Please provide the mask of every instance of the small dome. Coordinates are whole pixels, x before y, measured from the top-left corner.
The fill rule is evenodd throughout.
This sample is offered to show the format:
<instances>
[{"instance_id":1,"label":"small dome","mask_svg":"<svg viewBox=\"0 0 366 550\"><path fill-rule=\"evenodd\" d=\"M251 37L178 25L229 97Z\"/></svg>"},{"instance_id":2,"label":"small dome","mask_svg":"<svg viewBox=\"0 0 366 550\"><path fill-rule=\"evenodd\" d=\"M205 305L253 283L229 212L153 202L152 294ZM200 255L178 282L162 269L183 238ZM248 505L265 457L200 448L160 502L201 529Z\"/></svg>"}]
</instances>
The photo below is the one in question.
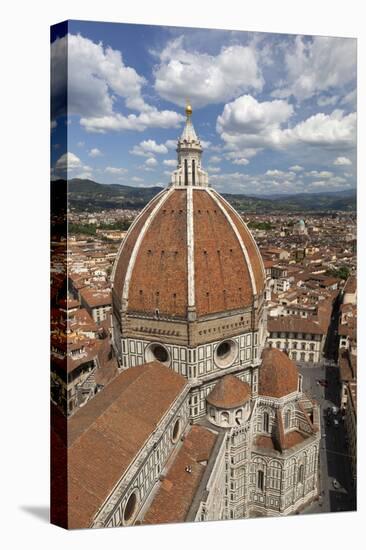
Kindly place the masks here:
<instances>
[{"instance_id":1,"label":"small dome","mask_svg":"<svg viewBox=\"0 0 366 550\"><path fill-rule=\"evenodd\" d=\"M295 363L283 352L275 348L266 348L262 354L262 364L259 369L259 395L281 398L298 390L298 372Z\"/></svg>"},{"instance_id":2,"label":"small dome","mask_svg":"<svg viewBox=\"0 0 366 550\"><path fill-rule=\"evenodd\" d=\"M250 386L245 382L243 382L233 375L226 375L217 383L206 399L208 403L216 407L227 409L234 408L241 406L250 399L251 393Z\"/></svg>"}]
</instances>

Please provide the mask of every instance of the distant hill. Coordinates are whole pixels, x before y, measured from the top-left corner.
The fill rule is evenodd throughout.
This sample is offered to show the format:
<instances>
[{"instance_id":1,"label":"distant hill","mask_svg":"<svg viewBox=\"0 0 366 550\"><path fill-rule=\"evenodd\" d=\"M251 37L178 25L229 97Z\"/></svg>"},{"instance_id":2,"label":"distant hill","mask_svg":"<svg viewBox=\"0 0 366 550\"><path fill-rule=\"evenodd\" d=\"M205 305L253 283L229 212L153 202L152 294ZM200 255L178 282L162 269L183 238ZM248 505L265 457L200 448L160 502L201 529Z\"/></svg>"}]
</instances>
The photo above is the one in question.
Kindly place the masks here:
<instances>
[{"instance_id":1,"label":"distant hill","mask_svg":"<svg viewBox=\"0 0 366 550\"><path fill-rule=\"evenodd\" d=\"M356 211L356 190L316 193L302 193L294 195L275 195L264 197L223 193L224 197L237 209L243 212L269 213L275 212L334 211L340 210L347 211ZM71 179L68 183L68 197L70 206L76 210L85 211L93 211L117 208L141 209L163 188L159 187L135 187L117 184L101 184L91 180L83 179ZM66 183L61 180L52 181L52 185Z\"/></svg>"},{"instance_id":2,"label":"distant hill","mask_svg":"<svg viewBox=\"0 0 366 550\"><path fill-rule=\"evenodd\" d=\"M71 179L68 183L68 194L70 205L79 210L100 210L118 208L124 208L139 209L145 206L156 194L163 189L159 187L141 188L117 184L102 184L86 179Z\"/></svg>"},{"instance_id":3,"label":"distant hill","mask_svg":"<svg viewBox=\"0 0 366 550\"><path fill-rule=\"evenodd\" d=\"M356 189L346 190L333 192L301 193L289 195L275 195L263 197L224 194L225 198L236 208L243 211L254 211L259 213L263 213L277 211L291 212L330 211L356 211L357 199Z\"/></svg>"}]
</instances>

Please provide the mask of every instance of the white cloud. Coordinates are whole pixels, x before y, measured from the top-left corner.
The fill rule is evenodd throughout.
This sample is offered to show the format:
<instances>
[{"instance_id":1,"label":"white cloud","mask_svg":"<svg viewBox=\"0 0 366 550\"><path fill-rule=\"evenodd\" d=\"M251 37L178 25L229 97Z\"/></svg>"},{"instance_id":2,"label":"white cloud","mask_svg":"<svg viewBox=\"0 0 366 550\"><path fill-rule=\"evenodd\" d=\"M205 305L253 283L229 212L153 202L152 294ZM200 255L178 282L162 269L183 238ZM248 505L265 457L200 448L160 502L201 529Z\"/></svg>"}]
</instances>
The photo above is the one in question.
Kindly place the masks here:
<instances>
[{"instance_id":1,"label":"white cloud","mask_svg":"<svg viewBox=\"0 0 366 550\"><path fill-rule=\"evenodd\" d=\"M324 148L337 149L346 149L354 146L356 135L356 113L344 114L344 111L337 109L330 114L318 113L298 123L292 128L288 126L290 118L293 112L293 107L284 100L279 100L259 102L251 96L244 95L230 103L226 104L222 113L217 120L217 130L227 147L236 153L235 159L240 158L237 153L245 148L254 151L254 155L259 150L265 148L279 149L296 145L320 146ZM242 155L245 159L249 155ZM286 124L286 128L282 127Z\"/></svg>"},{"instance_id":2,"label":"white cloud","mask_svg":"<svg viewBox=\"0 0 366 550\"><path fill-rule=\"evenodd\" d=\"M209 157L209 163L213 164L221 162L221 158L218 156L214 156L216 155Z\"/></svg>"},{"instance_id":3,"label":"white cloud","mask_svg":"<svg viewBox=\"0 0 366 550\"><path fill-rule=\"evenodd\" d=\"M83 172L76 174L73 177L80 179L90 179L94 176L93 175L92 171L83 171Z\"/></svg>"},{"instance_id":4,"label":"white cloud","mask_svg":"<svg viewBox=\"0 0 366 550\"><path fill-rule=\"evenodd\" d=\"M328 179L332 177L333 176L333 172L327 171L323 171L311 170L313 171L306 172L305 175L306 176L314 178L319 178Z\"/></svg>"},{"instance_id":5,"label":"white cloud","mask_svg":"<svg viewBox=\"0 0 366 550\"><path fill-rule=\"evenodd\" d=\"M259 102L253 97L249 95L244 95L225 105L223 112L217 119L217 128L220 133L227 131L233 133L242 132L248 134L254 134L270 130L276 130L280 124L288 120L293 112L293 107L283 100L278 100Z\"/></svg>"},{"instance_id":6,"label":"white cloud","mask_svg":"<svg viewBox=\"0 0 366 550\"><path fill-rule=\"evenodd\" d=\"M283 171L276 169L268 169L265 174L266 176L277 177L282 177L285 173Z\"/></svg>"},{"instance_id":7,"label":"white cloud","mask_svg":"<svg viewBox=\"0 0 366 550\"><path fill-rule=\"evenodd\" d=\"M293 112L293 107L284 100L277 100L260 102L250 95L244 95L225 105L223 112L217 119L217 123L216 127L218 132L229 147L233 149L251 148L256 149L268 146L273 146L280 145L281 131L281 124L288 121Z\"/></svg>"},{"instance_id":8,"label":"white cloud","mask_svg":"<svg viewBox=\"0 0 366 550\"><path fill-rule=\"evenodd\" d=\"M146 159L145 163L148 167L152 167L157 165L158 164L157 160L153 157L150 157Z\"/></svg>"},{"instance_id":9,"label":"white cloud","mask_svg":"<svg viewBox=\"0 0 366 550\"><path fill-rule=\"evenodd\" d=\"M340 156L336 158L333 164L337 166L347 165L351 165L352 163L352 162L348 157Z\"/></svg>"},{"instance_id":10,"label":"white cloud","mask_svg":"<svg viewBox=\"0 0 366 550\"><path fill-rule=\"evenodd\" d=\"M355 87L355 89L348 93L342 98L341 103L345 105L349 104L353 107L356 108L357 96L357 90Z\"/></svg>"},{"instance_id":11,"label":"white cloud","mask_svg":"<svg viewBox=\"0 0 366 550\"><path fill-rule=\"evenodd\" d=\"M164 128L178 127L184 119L183 116L173 111L166 110L162 111L158 111L154 106L147 112L141 113L138 115L132 114L125 116L118 113L113 115L98 117L82 117L79 122L87 131L99 133L104 133L107 131L115 131L128 130L143 131L147 128L155 127Z\"/></svg>"},{"instance_id":12,"label":"white cloud","mask_svg":"<svg viewBox=\"0 0 366 550\"><path fill-rule=\"evenodd\" d=\"M176 149L177 145L177 140L169 139L165 141L165 146L170 149Z\"/></svg>"},{"instance_id":13,"label":"white cloud","mask_svg":"<svg viewBox=\"0 0 366 550\"><path fill-rule=\"evenodd\" d=\"M121 167L116 167L108 166L105 168L105 172L115 175L123 175L127 173L128 171L128 169Z\"/></svg>"},{"instance_id":14,"label":"white cloud","mask_svg":"<svg viewBox=\"0 0 366 550\"><path fill-rule=\"evenodd\" d=\"M320 96L317 100L317 105L321 107L327 106L330 105L334 106L338 101L339 100L339 96L338 95L335 95L331 96Z\"/></svg>"},{"instance_id":15,"label":"white cloud","mask_svg":"<svg viewBox=\"0 0 366 550\"><path fill-rule=\"evenodd\" d=\"M177 160L173 159L166 159L168 160L164 160L163 163L164 165L174 168L177 166Z\"/></svg>"},{"instance_id":16,"label":"white cloud","mask_svg":"<svg viewBox=\"0 0 366 550\"><path fill-rule=\"evenodd\" d=\"M326 156L331 152L342 156L354 148L356 139L356 113L347 114L338 108L329 114L317 113L304 120L299 121L291 127L293 108L291 104L284 100L265 101L261 102L249 95L244 95L225 105L221 114L217 119L216 129L224 143L223 150L223 155L226 160L230 160L233 164L245 166L253 156L266 149L282 151L286 154L290 154L290 150L294 150L298 161L303 159L307 162L310 154L314 160L314 153L324 162ZM301 172L304 168L298 163L289 168L294 172ZM329 164L333 161L328 159Z\"/></svg>"},{"instance_id":17,"label":"white cloud","mask_svg":"<svg viewBox=\"0 0 366 550\"><path fill-rule=\"evenodd\" d=\"M67 171L76 169L82 167L82 163L79 157L77 157L74 153L70 152L67 152L62 155L59 158L56 162L55 167L56 171L60 172L63 171Z\"/></svg>"},{"instance_id":18,"label":"white cloud","mask_svg":"<svg viewBox=\"0 0 366 550\"><path fill-rule=\"evenodd\" d=\"M233 164L240 165L247 165L249 164L249 160L245 158L237 158L233 160L232 159Z\"/></svg>"},{"instance_id":19,"label":"white cloud","mask_svg":"<svg viewBox=\"0 0 366 550\"><path fill-rule=\"evenodd\" d=\"M130 179L134 182L139 183L144 181L144 179L140 177L136 176L134 176Z\"/></svg>"},{"instance_id":20,"label":"white cloud","mask_svg":"<svg viewBox=\"0 0 366 550\"><path fill-rule=\"evenodd\" d=\"M97 148L93 148L89 151L88 155L93 158L97 157L102 156L102 152Z\"/></svg>"},{"instance_id":21,"label":"white cloud","mask_svg":"<svg viewBox=\"0 0 366 550\"><path fill-rule=\"evenodd\" d=\"M210 141L200 140L200 142L202 146L203 149L206 150L210 148L211 147L211 143Z\"/></svg>"},{"instance_id":22,"label":"white cloud","mask_svg":"<svg viewBox=\"0 0 366 550\"><path fill-rule=\"evenodd\" d=\"M67 92L68 114L81 115L80 123L87 131L103 132L111 130L143 130L149 127L177 127L184 119L181 115L173 111L159 111L154 107L146 103L142 95L142 88L146 83L145 78L141 76L131 67L125 65L121 52L94 42L80 35L69 34L63 38L55 40L51 46L52 104L53 117L64 113L65 98ZM140 114L123 115L115 111L117 98L122 98L127 109L136 111ZM66 57L68 62L66 67Z\"/></svg>"},{"instance_id":23,"label":"white cloud","mask_svg":"<svg viewBox=\"0 0 366 550\"><path fill-rule=\"evenodd\" d=\"M62 155L59 158L55 163L54 172L55 177L60 178L75 178L88 179L92 178L92 174L93 170L90 166L84 164L78 156L71 152L67 152Z\"/></svg>"},{"instance_id":24,"label":"white cloud","mask_svg":"<svg viewBox=\"0 0 366 550\"><path fill-rule=\"evenodd\" d=\"M257 60L257 55L254 47L237 45L223 47L217 56L207 54L196 51L188 51L184 46L184 35L169 42L159 55L159 64L155 69L155 89L161 97L181 106L185 105L188 93L193 107L201 107L205 105L227 101L240 94L250 89L261 90L264 82Z\"/></svg>"},{"instance_id":25,"label":"white cloud","mask_svg":"<svg viewBox=\"0 0 366 550\"><path fill-rule=\"evenodd\" d=\"M207 167L207 171L211 173L217 173L221 172L221 168L217 166L210 166L210 165Z\"/></svg>"},{"instance_id":26,"label":"white cloud","mask_svg":"<svg viewBox=\"0 0 366 550\"><path fill-rule=\"evenodd\" d=\"M276 169L270 169L265 172L264 177L268 179L273 177L274 181L279 180L291 182L295 181L296 177L297 177L295 172L291 171L284 171Z\"/></svg>"},{"instance_id":27,"label":"white cloud","mask_svg":"<svg viewBox=\"0 0 366 550\"><path fill-rule=\"evenodd\" d=\"M283 141L284 145L290 143L299 142L311 145L317 145L335 147L350 147L354 145L356 137L356 113L351 113L345 116L343 111L337 109L330 114L318 113L299 123L293 129L287 129L282 132Z\"/></svg>"},{"instance_id":28,"label":"white cloud","mask_svg":"<svg viewBox=\"0 0 366 550\"><path fill-rule=\"evenodd\" d=\"M234 150L225 153L225 159L230 161L234 164L241 165L246 165L250 163L248 159L254 157L257 153L259 149L251 148L242 148ZM229 148L236 145L229 144L226 145L226 148Z\"/></svg>"},{"instance_id":29,"label":"white cloud","mask_svg":"<svg viewBox=\"0 0 366 550\"><path fill-rule=\"evenodd\" d=\"M142 156L152 156L155 154L164 154L168 153L167 145L155 143L155 140L149 139L150 140L145 140L134 146L130 153L135 155Z\"/></svg>"},{"instance_id":30,"label":"white cloud","mask_svg":"<svg viewBox=\"0 0 366 550\"><path fill-rule=\"evenodd\" d=\"M339 177L323 178L319 175L323 172L318 172L318 178L305 182L297 177L296 173L274 169L269 169L265 173L253 174L249 174L238 172L214 174L210 175L210 181L214 187L224 192L241 193L250 195L257 194L262 195L273 193L279 194L284 193L292 193L322 191L330 191L350 187L351 184L344 178Z\"/></svg>"},{"instance_id":31,"label":"white cloud","mask_svg":"<svg viewBox=\"0 0 366 550\"><path fill-rule=\"evenodd\" d=\"M356 78L356 40L351 38L342 38L315 36L311 40L301 36L297 36L294 43L294 47L289 47L285 57L285 63L287 71L286 82L271 94L275 97L288 97L292 95L301 101L319 93L338 87L342 87Z\"/></svg>"}]
</instances>

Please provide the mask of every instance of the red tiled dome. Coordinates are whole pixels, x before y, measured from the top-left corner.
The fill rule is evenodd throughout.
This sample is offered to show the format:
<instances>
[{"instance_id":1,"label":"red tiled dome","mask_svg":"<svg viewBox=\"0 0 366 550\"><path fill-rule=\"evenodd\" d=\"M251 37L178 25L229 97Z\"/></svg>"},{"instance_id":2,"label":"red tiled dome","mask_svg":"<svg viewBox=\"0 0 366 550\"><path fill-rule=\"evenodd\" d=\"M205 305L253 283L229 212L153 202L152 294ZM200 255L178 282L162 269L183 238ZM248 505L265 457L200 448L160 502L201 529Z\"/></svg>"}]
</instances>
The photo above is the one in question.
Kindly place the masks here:
<instances>
[{"instance_id":1,"label":"red tiled dome","mask_svg":"<svg viewBox=\"0 0 366 550\"><path fill-rule=\"evenodd\" d=\"M217 192L209 188L188 188L171 186L165 189L146 206L129 231L118 254L113 275L113 289L115 297L127 313L151 315L158 309L160 316L187 319L188 307L193 303L197 318L212 314L245 308L252 305L254 297L263 292L265 281L263 262L252 235L239 215Z\"/></svg>"},{"instance_id":2,"label":"red tiled dome","mask_svg":"<svg viewBox=\"0 0 366 550\"><path fill-rule=\"evenodd\" d=\"M259 369L259 394L262 395L280 398L285 396L298 390L298 372L295 363L289 358L287 354L275 348L265 348L262 354L262 363Z\"/></svg>"},{"instance_id":3,"label":"red tiled dome","mask_svg":"<svg viewBox=\"0 0 366 550\"><path fill-rule=\"evenodd\" d=\"M227 409L239 407L249 400L251 395L251 390L249 385L245 382L243 382L233 375L226 375L217 383L206 399L209 404L221 408Z\"/></svg>"}]
</instances>

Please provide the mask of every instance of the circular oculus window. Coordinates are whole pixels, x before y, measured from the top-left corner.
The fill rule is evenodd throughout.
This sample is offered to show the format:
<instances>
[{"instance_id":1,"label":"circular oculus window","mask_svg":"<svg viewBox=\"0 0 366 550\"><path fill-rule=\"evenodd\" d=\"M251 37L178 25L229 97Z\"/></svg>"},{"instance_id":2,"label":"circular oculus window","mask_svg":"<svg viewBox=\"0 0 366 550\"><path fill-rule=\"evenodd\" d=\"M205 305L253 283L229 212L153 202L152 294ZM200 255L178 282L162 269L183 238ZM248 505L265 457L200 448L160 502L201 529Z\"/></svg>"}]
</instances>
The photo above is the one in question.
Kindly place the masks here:
<instances>
[{"instance_id":1,"label":"circular oculus window","mask_svg":"<svg viewBox=\"0 0 366 550\"><path fill-rule=\"evenodd\" d=\"M174 425L171 438L172 442L175 443L178 441L181 431L181 419L177 419Z\"/></svg>"},{"instance_id":2,"label":"circular oculus window","mask_svg":"<svg viewBox=\"0 0 366 550\"><path fill-rule=\"evenodd\" d=\"M231 366L235 360L237 356L238 350L238 344L233 340L225 340L220 343L216 348L215 353L215 357L214 355L216 365L220 368L225 368Z\"/></svg>"},{"instance_id":3,"label":"circular oculus window","mask_svg":"<svg viewBox=\"0 0 366 550\"><path fill-rule=\"evenodd\" d=\"M154 343L149 345L146 349L145 356L147 362L156 360L162 363L167 366L171 365L170 364L170 355L168 349L162 345L157 343Z\"/></svg>"},{"instance_id":4,"label":"circular oculus window","mask_svg":"<svg viewBox=\"0 0 366 550\"><path fill-rule=\"evenodd\" d=\"M123 520L125 525L127 525L131 524L135 517L137 512L138 504L138 496L137 491L133 491L135 492L132 492L128 499L124 509L123 516Z\"/></svg>"}]
</instances>

